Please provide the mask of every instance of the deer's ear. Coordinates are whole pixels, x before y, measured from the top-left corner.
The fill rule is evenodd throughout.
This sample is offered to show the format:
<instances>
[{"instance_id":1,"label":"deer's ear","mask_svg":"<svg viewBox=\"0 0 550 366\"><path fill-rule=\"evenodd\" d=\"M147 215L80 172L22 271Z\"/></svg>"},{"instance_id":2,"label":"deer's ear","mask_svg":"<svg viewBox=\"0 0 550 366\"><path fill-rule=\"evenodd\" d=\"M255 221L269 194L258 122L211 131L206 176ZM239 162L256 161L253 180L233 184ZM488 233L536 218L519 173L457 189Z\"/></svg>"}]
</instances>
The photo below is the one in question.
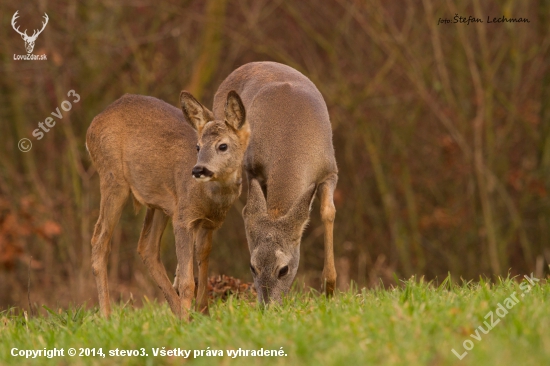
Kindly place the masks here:
<instances>
[{"instance_id":1,"label":"deer's ear","mask_svg":"<svg viewBox=\"0 0 550 366\"><path fill-rule=\"evenodd\" d=\"M182 91L180 95L180 101L182 110L184 115L186 119L195 130L200 133L200 132L206 123L214 119L212 112L205 107L193 97L190 93L186 91Z\"/></svg>"},{"instance_id":2,"label":"deer's ear","mask_svg":"<svg viewBox=\"0 0 550 366\"><path fill-rule=\"evenodd\" d=\"M246 219L251 219L263 217L267 215L267 204L262 190L260 184L257 179L253 178L249 181L249 188L247 201L246 205L243 210L243 217Z\"/></svg>"},{"instance_id":3,"label":"deer's ear","mask_svg":"<svg viewBox=\"0 0 550 366\"><path fill-rule=\"evenodd\" d=\"M240 130L245 123L246 119L246 114L244 106L240 97L236 91L232 90L228 93L225 109L225 122L236 130Z\"/></svg>"},{"instance_id":4,"label":"deer's ear","mask_svg":"<svg viewBox=\"0 0 550 366\"><path fill-rule=\"evenodd\" d=\"M291 208L287 214L279 219L284 225L293 229L300 232L300 236L302 234L309 220L309 217L311 206L317 186L313 183L301 196L294 204Z\"/></svg>"}]
</instances>

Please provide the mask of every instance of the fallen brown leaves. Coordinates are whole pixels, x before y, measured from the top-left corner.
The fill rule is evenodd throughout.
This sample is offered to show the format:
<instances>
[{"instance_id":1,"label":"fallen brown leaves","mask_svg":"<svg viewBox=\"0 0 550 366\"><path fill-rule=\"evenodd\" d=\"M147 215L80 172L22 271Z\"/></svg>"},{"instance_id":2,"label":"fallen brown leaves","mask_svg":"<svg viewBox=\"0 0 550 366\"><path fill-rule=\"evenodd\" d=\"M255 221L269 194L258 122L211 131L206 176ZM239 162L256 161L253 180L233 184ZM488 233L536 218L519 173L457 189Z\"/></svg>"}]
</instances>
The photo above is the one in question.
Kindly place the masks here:
<instances>
[{"instance_id":1,"label":"fallen brown leaves","mask_svg":"<svg viewBox=\"0 0 550 366\"><path fill-rule=\"evenodd\" d=\"M256 299L256 292L252 283L243 282L239 279L230 276L222 275L218 275L216 276L211 276L208 280L207 288L209 297L212 300L220 299L224 301L231 295L252 300Z\"/></svg>"},{"instance_id":2,"label":"fallen brown leaves","mask_svg":"<svg viewBox=\"0 0 550 366\"><path fill-rule=\"evenodd\" d=\"M30 254L26 244L30 237L35 235L41 238L46 242L54 245L56 239L62 232L61 226L53 220L45 218L47 211L45 207L35 201L32 197L28 196L21 198L19 205L14 204L0 196L0 268L4 269L9 271L13 269L17 260L22 260L25 264L29 264ZM42 265L39 260L33 259L31 266L34 269L41 269Z\"/></svg>"}]
</instances>

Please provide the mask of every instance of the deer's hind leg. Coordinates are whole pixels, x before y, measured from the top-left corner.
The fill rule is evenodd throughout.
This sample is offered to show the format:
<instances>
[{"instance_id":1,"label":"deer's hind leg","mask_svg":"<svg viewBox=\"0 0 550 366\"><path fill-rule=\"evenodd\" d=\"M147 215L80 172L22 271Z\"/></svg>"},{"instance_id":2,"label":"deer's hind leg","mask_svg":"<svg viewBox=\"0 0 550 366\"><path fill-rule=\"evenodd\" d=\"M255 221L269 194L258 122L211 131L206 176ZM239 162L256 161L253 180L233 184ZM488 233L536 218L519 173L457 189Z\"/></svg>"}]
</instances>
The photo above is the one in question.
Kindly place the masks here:
<instances>
[{"instance_id":1,"label":"deer's hind leg","mask_svg":"<svg viewBox=\"0 0 550 366\"><path fill-rule=\"evenodd\" d=\"M181 309L179 297L169 280L164 266L160 258L160 247L162 235L168 221L168 217L160 210L152 208L148 208L141 233L138 245L138 251L143 261L151 276L157 284L163 293L171 309L175 315L180 316Z\"/></svg>"},{"instance_id":2,"label":"deer's hind leg","mask_svg":"<svg viewBox=\"0 0 550 366\"><path fill-rule=\"evenodd\" d=\"M91 242L92 248L92 270L95 277L98 293L100 309L105 318L109 316L111 311L108 282L108 258L110 251L110 240L114 229L119 220L124 204L129 196L129 186L122 180L116 180L111 174L108 179L100 179L100 185L101 197L99 217L95 227Z\"/></svg>"},{"instance_id":3,"label":"deer's hind leg","mask_svg":"<svg viewBox=\"0 0 550 366\"><path fill-rule=\"evenodd\" d=\"M333 295L336 283L336 273L334 260L333 237L333 232L335 216L336 212L333 200L333 196L337 182L337 178L336 174L332 174L329 178L319 185L317 192L320 202L320 211L321 217L324 227L324 245L325 251L323 272L322 276L326 294L328 296Z\"/></svg>"}]
</instances>

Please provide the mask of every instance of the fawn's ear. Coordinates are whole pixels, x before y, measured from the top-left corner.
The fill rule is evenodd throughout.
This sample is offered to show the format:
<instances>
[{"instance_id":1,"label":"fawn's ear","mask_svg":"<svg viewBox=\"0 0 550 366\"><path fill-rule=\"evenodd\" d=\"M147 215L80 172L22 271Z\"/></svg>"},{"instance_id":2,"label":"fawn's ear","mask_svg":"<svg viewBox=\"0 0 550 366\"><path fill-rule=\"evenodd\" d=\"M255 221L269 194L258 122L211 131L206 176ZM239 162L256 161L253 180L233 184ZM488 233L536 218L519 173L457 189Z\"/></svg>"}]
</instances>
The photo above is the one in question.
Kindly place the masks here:
<instances>
[{"instance_id":1,"label":"fawn's ear","mask_svg":"<svg viewBox=\"0 0 550 366\"><path fill-rule=\"evenodd\" d=\"M194 129L199 133L207 122L212 121L214 118L213 113L205 107L193 97L190 93L186 91L182 91L180 95L180 100L181 106L183 113L187 120Z\"/></svg>"},{"instance_id":2,"label":"fawn's ear","mask_svg":"<svg viewBox=\"0 0 550 366\"><path fill-rule=\"evenodd\" d=\"M229 125L236 130L240 130L245 123L246 119L246 114L244 106L240 97L236 91L231 90L228 94L225 106L225 122Z\"/></svg>"}]
</instances>

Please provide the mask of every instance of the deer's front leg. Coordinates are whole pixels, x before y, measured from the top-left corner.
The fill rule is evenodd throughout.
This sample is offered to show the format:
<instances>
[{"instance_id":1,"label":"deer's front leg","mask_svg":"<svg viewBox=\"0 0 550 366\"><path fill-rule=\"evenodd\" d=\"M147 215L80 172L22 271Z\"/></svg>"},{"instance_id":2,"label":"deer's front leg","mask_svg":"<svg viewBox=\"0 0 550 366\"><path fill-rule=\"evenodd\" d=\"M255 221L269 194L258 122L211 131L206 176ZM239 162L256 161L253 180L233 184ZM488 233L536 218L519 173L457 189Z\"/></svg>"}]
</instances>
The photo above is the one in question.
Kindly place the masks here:
<instances>
[{"instance_id":1,"label":"deer's front leg","mask_svg":"<svg viewBox=\"0 0 550 366\"><path fill-rule=\"evenodd\" d=\"M336 273L334 261L333 236L334 221L336 212L333 200L333 195L337 181L337 176L333 175L321 184L318 189L318 194L320 201L320 208L322 221L324 225L324 234L325 256L323 273L323 277L326 295L329 296L333 295L336 284Z\"/></svg>"},{"instance_id":2,"label":"deer's front leg","mask_svg":"<svg viewBox=\"0 0 550 366\"><path fill-rule=\"evenodd\" d=\"M181 311L180 301L179 297L172 287L166 273L165 268L160 259L160 247L162 235L168 220L168 217L162 211L148 208L138 245L138 251L143 261L149 272L163 293L172 311L178 316Z\"/></svg>"},{"instance_id":3,"label":"deer's front leg","mask_svg":"<svg viewBox=\"0 0 550 366\"><path fill-rule=\"evenodd\" d=\"M207 289L208 277L208 271L209 257L212 245L212 230L205 229L201 228L198 233L196 241L196 248L199 270L198 292L197 294L196 309L204 314L208 314L208 293Z\"/></svg>"},{"instance_id":4,"label":"deer's front leg","mask_svg":"<svg viewBox=\"0 0 550 366\"><path fill-rule=\"evenodd\" d=\"M179 263L176 268L173 285L172 285L175 290L178 294L179 296L179 279L178 275L179 269Z\"/></svg>"},{"instance_id":5,"label":"deer's front leg","mask_svg":"<svg viewBox=\"0 0 550 366\"><path fill-rule=\"evenodd\" d=\"M191 308L195 287L193 272L193 248L194 240L193 233L185 227L183 223L176 221L173 222L176 247L176 253L178 261L177 272L177 290L179 294L181 302L181 318L187 320L189 319L189 311Z\"/></svg>"}]
</instances>

